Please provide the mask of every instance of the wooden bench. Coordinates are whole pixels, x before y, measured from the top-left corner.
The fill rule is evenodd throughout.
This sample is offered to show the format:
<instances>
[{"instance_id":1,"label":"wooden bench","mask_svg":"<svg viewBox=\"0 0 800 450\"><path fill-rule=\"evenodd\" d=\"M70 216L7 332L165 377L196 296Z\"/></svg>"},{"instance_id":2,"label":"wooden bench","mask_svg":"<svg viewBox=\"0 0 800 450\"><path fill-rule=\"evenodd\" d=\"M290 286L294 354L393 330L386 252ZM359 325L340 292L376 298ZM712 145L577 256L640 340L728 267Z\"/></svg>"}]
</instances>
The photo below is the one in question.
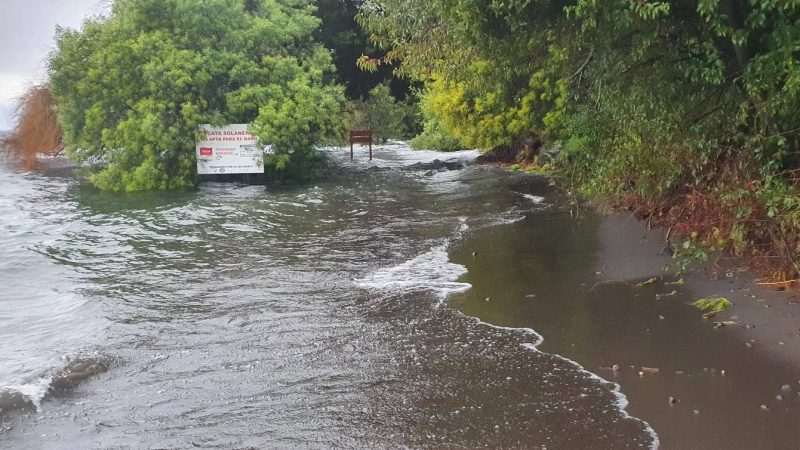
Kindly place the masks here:
<instances>
[{"instance_id":1,"label":"wooden bench","mask_svg":"<svg viewBox=\"0 0 800 450\"><path fill-rule=\"evenodd\" d=\"M353 152L353 145L356 143L369 144L369 156L370 162L372 159L372 152L373 132L370 130L351 130L350 133L351 160L353 160L354 153Z\"/></svg>"}]
</instances>

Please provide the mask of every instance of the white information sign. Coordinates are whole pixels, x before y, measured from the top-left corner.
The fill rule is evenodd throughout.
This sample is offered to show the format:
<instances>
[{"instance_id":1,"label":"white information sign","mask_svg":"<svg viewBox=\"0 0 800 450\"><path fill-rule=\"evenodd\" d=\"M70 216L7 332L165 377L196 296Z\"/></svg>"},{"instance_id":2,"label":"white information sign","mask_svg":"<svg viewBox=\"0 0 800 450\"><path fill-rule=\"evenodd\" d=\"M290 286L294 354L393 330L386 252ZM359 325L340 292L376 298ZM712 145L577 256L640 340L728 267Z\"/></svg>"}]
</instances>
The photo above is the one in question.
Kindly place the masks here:
<instances>
[{"instance_id":1,"label":"white information sign","mask_svg":"<svg viewBox=\"0 0 800 450\"><path fill-rule=\"evenodd\" d=\"M247 124L233 124L222 127L214 127L207 125L200 125L200 130L205 133L205 138L197 143L196 147L198 175L219 174L241 174L264 173L263 159L266 148L258 146L257 138L249 132Z\"/></svg>"}]
</instances>

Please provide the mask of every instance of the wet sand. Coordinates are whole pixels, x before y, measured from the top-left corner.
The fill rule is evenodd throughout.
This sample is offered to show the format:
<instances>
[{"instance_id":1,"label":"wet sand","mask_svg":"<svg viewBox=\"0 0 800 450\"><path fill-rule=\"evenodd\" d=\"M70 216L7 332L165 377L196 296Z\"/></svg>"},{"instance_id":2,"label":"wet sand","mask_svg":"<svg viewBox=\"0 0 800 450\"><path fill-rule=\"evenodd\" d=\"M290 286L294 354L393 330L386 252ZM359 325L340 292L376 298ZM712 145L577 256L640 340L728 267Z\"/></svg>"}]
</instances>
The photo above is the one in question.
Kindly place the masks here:
<instances>
[{"instance_id":1,"label":"wet sand","mask_svg":"<svg viewBox=\"0 0 800 450\"><path fill-rule=\"evenodd\" d=\"M760 279L742 267L736 267L726 255L712 255L708 263L698 264L683 276L687 284L683 287L689 297L702 298L721 296L728 298L733 304L727 311L718 314L708 320L710 326L720 322L735 322L718 329L719 333L737 340L746 349L770 355L777 361L800 370L800 304L794 292L756 284ZM601 248L597 263L604 268L603 279L615 278L634 280L660 273L669 278L671 271L662 270L675 261L664 251L663 229L648 230L644 222L624 214L604 217L599 225ZM632 236L637 238L632 242Z\"/></svg>"},{"instance_id":2,"label":"wet sand","mask_svg":"<svg viewBox=\"0 0 800 450\"><path fill-rule=\"evenodd\" d=\"M548 215L542 215L503 227L483 231L459 244L452 252L451 259L468 267L468 273L460 280L472 284L472 290L453 297L450 304L467 314L496 325L534 328L544 336L540 349L570 358L603 377L620 384L629 401L627 412L650 423L659 435L661 448L698 449L795 448L800 436L800 372L800 338L795 337L798 321L788 315L796 306L787 295L757 288L746 275L712 281L702 268L685 276L685 285L667 284L676 278L664 268L673 261L663 250L662 236L631 217L590 214L574 221L565 210L554 210ZM698 298L712 295L725 295L735 304L729 311L707 321L689 304ZM714 329L714 321L735 320L742 323ZM656 276L655 282L638 285ZM755 324L756 328L745 328L745 324Z\"/></svg>"}]
</instances>

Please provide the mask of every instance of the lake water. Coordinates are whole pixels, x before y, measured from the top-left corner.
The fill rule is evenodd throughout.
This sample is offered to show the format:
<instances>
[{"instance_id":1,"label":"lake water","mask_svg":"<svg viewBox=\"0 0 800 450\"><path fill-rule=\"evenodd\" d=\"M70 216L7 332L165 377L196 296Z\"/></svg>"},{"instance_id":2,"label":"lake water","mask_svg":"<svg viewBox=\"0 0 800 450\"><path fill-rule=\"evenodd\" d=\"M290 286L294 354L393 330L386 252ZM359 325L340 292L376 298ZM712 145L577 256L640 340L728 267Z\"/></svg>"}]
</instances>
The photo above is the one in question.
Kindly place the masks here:
<instances>
[{"instance_id":1,"label":"lake water","mask_svg":"<svg viewBox=\"0 0 800 450\"><path fill-rule=\"evenodd\" d=\"M599 219L591 214L575 221L557 193L541 179L477 165L454 171L429 162L452 157L451 168L476 157L472 152L442 155L391 145L379 147L371 164L362 153L351 164L348 151L333 152L341 168L315 184L283 188L212 183L187 192L115 194L97 192L65 169L18 174L6 163L0 171L0 448L386 448L409 447L462 448L694 448L788 448L799 439L797 398L788 398L765 419L757 405L768 400L792 371L754 356L736 357L738 350L708 329L683 302L658 303L634 293L610 290L588 292L594 282ZM651 354L661 354L661 368L680 362L688 369L683 382L670 372L644 381L625 371L616 379L599 367L646 361ZM643 327L657 328L661 310L681 320L642 340ZM717 369L726 363L747 377L719 376ZM680 392L681 403L669 406L667 397Z\"/></svg>"}]
</instances>

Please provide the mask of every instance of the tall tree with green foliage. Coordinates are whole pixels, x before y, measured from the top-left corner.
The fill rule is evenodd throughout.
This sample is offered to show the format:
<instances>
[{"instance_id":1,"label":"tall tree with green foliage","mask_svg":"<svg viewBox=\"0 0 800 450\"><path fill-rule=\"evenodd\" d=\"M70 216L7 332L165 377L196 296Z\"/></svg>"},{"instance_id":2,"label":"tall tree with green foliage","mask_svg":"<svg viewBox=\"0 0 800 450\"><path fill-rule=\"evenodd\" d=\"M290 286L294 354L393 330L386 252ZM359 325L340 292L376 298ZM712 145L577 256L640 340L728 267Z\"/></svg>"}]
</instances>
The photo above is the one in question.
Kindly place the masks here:
<instances>
[{"instance_id":1,"label":"tall tree with green foliage","mask_svg":"<svg viewBox=\"0 0 800 450\"><path fill-rule=\"evenodd\" d=\"M115 0L109 16L86 21L81 31L58 29L56 49L49 59L49 74L68 155L74 160L96 166L89 180L100 189L128 191L175 188L194 184L196 176L194 145L200 124L250 123L263 144L272 145L275 152L265 162L279 170L291 169L315 158L315 145L338 132L343 90L331 83L333 68L330 52L311 37L320 24L310 0Z\"/></svg>"},{"instance_id":2,"label":"tall tree with green foliage","mask_svg":"<svg viewBox=\"0 0 800 450\"><path fill-rule=\"evenodd\" d=\"M457 2L410 0L378 0L364 3L359 20L371 33L375 43L389 50L383 59L364 57L359 61L362 67L373 70L384 64L399 64L399 72L425 83L422 105L429 122L426 137L441 136L445 139L442 146L451 149L453 137L467 147L489 148L515 145L546 130L558 128L568 93L564 62L566 55L555 43L557 39L553 32L565 18L562 2L490 2L471 0Z\"/></svg>"},{"instance_id":3,"label":"tall tree with green foliage","mask_svg":"<svg viewBox=\"0 0 800 450\"><path fill-rule=\"evenodd\" d=\"M407 78L395 76L392 65L384 65L374 71L361 70L356 64L359 57L366 54L377 58L386 52L371 42L368 36L355 19L364 0L316 0L317 14L322 23L313 36L332 52L333 60L336 67L337 82L345 86L345 92L348 98L354 100L363 100L369 98L371 90L382 84L388 84L394 97L401 101L410 93L410 83Z\"/></svg>"}]
</instances>

